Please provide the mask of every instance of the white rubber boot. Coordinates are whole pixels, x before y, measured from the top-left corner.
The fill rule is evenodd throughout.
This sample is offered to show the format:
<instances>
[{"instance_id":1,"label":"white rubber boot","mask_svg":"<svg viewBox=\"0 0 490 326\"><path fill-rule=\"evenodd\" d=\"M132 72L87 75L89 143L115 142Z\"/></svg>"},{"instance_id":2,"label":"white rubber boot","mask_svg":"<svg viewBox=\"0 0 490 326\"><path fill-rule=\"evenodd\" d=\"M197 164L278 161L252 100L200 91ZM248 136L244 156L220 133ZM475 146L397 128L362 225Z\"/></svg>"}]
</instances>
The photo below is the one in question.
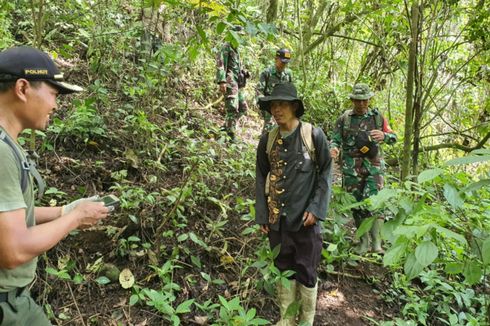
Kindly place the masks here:
<instances>
[{"instance_id":1,"label":"white rubber boot","mask_svg":"<svg viewBox=\"0 0 490 326\"><path fill-rule=\"evenodd\" d=\"M290 287L289 289L283 286L280 281L277 287L277 295L279 303L281 318L275 325L278 326L295 326L295 317L283 318L286 313L289 306L296 300L297 284L296 280L290 280Z\"/></svg>"},{"instance_id":2,"label":"white rubber boot","mask_svg":"<svg viewBox=\"0 0 490 326\"><path fill-rule=\"evenodd\" d=\"M301 302L301 308L300 312L299 323L307 324L312 326L314 321L316 309L317 296L318 290L318 284L316 284L314 288L308 288L301 284L298 284L299 295Z\"/></svg>"}]
</instances>

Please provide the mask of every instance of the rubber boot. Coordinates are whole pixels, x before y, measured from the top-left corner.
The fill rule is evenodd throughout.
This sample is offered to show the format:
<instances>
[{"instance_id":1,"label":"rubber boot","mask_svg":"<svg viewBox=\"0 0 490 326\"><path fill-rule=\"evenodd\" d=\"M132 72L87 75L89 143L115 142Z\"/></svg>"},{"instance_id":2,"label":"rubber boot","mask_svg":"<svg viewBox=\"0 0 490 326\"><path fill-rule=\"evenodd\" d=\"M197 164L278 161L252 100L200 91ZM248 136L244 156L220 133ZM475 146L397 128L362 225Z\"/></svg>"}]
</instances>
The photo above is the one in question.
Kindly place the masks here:
<instances>
[{"instance_id":1,"label":"rubber boot","mask_svg":"<svg viewBox=\"0 0 490 326\"><path fill-rule=\"evenodd\" d=\"M381 228L383 224L383 220L382 219L378 219L373 222L373 225L370 231L370 232L372 239L372 250L377 253L384 253L384 251L381 245L382 244L381 233Z\"/></svg>"},{"instance_id":2,"label":"rubber boot","mask_svg":"<svg viewBox=\"0 0 490 326\"><path fill-rule=\"evenodd\" d=\"M310 288L298 283L299 295L301 302L301 308L299 318L299 324L305 324L312 326L314 321L316 309L317 298L318 288L318 284L316 284L314 288Z\"/></svg>"},{"instance_id":3,"label":"rubber boot","mask_svg":"<svg viewBox=\"0 0 490 326\"><path fill-rule=\"evenodd\" d=\"M363 255L368 252L370 245L369 232L367 232L362 235L360 239L360 243L355 247L354 251L359 255Z\"/></svg>"},{"instance_id":4,"label":"rubber boot","mask_svg":"<svg viewBox=\"0 0 490 326\"><path fill-rule=\"evenodd\" d=\"M281 318L274 326L295 326L295 317L283 318L286 313L289 306L296 300L297 284L295 280L290 280L290 287L289 289L283 286L280 282L277 287L277 294L279 303Z\"/></svg>"}]
</instances>

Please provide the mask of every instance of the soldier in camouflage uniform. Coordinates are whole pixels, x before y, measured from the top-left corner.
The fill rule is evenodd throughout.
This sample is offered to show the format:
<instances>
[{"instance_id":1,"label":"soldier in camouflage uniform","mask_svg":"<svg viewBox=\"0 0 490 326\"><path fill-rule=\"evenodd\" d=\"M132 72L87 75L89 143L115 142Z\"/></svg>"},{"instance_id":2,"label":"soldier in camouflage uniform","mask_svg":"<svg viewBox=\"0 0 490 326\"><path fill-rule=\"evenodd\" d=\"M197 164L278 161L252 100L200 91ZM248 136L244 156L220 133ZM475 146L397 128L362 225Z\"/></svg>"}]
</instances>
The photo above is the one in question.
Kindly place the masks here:
<instances>
[{"instance_id":1,"label":"soldier in camouflage uniform","mask_svg":"<svg viewBox=\"0 0 490 326\"><path fill-rule=\"evenodd\" d=\"M222 129L226 132L233 141L235 134L236 124L239 118L245 114L248 108L243 91L245 78L239 53L237 48L227 42L223 46L217 57L217 70L216 81L219 85L219 89L225 98L225 106L226 112L225 123ZM243 32L243 27L239 26L236 26L232 29L237 32Z\"/></svg>"},{"instance_id":2,"label":"soldier in camouflage uniform","mask_svg":"<svg viewBox=\"0 0 490 326\"><path fill-rule=\"evenodd\" d=\"M336 159L341 152L341 159L344 188L354 196L358 202L376 194L382 189L384 181L383 174L384 162L379 147L380 143L393 144L397 141L396 135L390 128L388 122L376 108L369 108L369 100L374 94L366 84L356 84L350 96L353 104L353 109L347 111L337 120L332 139L331 148L331 156ZM379 218L374 221L370 232L372 239L372 249L376 252L382 252L380 230L384 219ZM374 214L366 209L353 209L353 217L358 228L364 219ZM361 238L360 244L355 248L359 254L367 253L370 243L369 234L365 233Z\"/></svg>"},{"instance_id":3,"label":"soldier in camouflage uniform","mask_svg":"<svg viewBox=\"0 0 490 326\"><path fill-rule=\"evenodd\" d=\"M262 97L270 95L275 85L279 83L292 82L292 71L286 67L291 58L290 50L283 48L276 51L275 64L265 69L261 72L259 84L256 92L258 102ZM272 130L275 124L270 113L262 109L262 115L264 120L263 133Z\"/></svg>"}]
</instances>

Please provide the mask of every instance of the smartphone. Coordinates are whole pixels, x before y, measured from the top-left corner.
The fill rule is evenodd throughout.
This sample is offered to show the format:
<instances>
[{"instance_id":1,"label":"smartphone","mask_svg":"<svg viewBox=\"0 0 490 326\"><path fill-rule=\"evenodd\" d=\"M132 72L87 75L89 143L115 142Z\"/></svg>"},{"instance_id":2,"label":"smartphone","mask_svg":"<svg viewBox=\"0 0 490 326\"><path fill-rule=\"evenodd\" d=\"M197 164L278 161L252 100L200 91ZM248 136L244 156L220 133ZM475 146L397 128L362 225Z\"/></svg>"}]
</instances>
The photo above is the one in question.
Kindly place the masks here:
<instances>
[{"instance_id":1,"label":"smartphone","mask_svg":"<svg viewBox=\"0 0 490 326\"><path fill-rule=\"evenodd\" d=\"M108 195L101 198L101 200L105 206L110 208L111 211L115 209L115 208L119 206L120 201L116 196L112 195Z\"/></svg>"}]
</instances>

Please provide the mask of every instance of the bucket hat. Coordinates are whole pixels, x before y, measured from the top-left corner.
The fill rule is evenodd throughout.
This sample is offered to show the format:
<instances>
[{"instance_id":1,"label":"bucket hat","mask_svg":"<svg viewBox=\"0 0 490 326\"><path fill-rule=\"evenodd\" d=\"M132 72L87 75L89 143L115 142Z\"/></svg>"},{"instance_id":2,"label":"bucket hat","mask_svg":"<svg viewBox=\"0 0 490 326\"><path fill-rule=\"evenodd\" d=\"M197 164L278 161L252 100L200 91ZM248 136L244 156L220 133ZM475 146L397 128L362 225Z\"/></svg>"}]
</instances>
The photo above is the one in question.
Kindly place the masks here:
<instances>
[{"instance_id":1,"label":"bucket hat","mask_svg":"<svg viewBox=\"0 0 490 326\"><path fill-rule=\"evenodd\" d=\"M352 94L349 94L349 98L352 100L366 100L371 98L374 94L370 89L370 88L367 84L359 83L360 84L355 84L352 90Z\"/></svg>"},{"instance_id":2,"label":"bucket hat","mask_svg":"<svg viewBox=\"0 0 490 326\"><path fill-rule=\"evenodd\" d=\"M8 49L4 51L0 52L0 81L5 82L15 81L21 78L31 81L45 81L57 88L60 94L66 94L83 91L82 87L64 82L63 74L59 70L52 59L45 53L32 47L24 46L19 46Z\"/></svg>"},{"instance_id":3,"label":"bucket hat","mask_svg":"<svg viewBox=\"0 0 490 326\"><path fill-rule=\"evenodd\" d=\"M302 100L298 98L297 93L295 86L291 83L287 82L288 83L282 83L276 84L269 96L265 96L259 99L259 106L261 110L264 110L270 113L271 101L283 101L298 102L299 106L296 112L296 115L299 119L304 113L304 106Z\"/></svg>"}]
</instances>

